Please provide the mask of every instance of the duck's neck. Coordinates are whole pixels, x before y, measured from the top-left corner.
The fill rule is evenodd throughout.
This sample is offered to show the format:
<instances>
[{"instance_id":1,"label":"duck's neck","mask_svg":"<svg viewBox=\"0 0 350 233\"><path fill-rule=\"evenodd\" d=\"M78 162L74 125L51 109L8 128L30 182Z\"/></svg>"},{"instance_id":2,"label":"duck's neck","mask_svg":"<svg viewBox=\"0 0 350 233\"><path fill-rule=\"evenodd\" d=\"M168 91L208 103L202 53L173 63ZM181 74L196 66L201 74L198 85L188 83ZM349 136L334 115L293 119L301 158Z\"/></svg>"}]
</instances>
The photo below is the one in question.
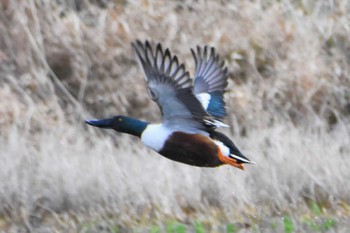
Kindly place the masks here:
<instances>
[{"instance_id":1,"label":"duck's neck","mask_svg":"<svg viewBox=\"0 0 350 233\"><path fill-rule=\"evenodd\" d=\"M141 137L141 135L145 128L147 127L148 123L134 118L128 117L126 117L123 122L120 123L118 128L117 131L133 135L139 137Z\"/></svg>"}]
</instances>

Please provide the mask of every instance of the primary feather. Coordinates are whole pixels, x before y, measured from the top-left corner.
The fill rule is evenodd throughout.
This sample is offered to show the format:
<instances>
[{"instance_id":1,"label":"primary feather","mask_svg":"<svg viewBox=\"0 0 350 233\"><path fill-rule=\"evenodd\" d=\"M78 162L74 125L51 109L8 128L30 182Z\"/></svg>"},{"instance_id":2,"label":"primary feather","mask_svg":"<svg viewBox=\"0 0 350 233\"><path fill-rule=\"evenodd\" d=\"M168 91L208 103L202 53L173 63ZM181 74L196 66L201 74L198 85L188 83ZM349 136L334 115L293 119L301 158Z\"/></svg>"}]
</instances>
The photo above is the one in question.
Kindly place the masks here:
<instances>
[{"instance_id":1,"label":"primary feather","mask_svg":"<svg viewBox=\"0 0 350 233\"><path fill-rule=\"evenodd\" d=\"M194 89L194 93L208 113L212 116L218 119L221 119L227 115L225 103L224 98L224 93L228 83L228 76L227 67L224 66L224 61L220 60L219 55L215 51L213 47L209 49L206 45L203 50L201 47L197 46L197 51L195 52L192 48L191 51L195 61L195 70Z\"/></svg>"}]
</instances>

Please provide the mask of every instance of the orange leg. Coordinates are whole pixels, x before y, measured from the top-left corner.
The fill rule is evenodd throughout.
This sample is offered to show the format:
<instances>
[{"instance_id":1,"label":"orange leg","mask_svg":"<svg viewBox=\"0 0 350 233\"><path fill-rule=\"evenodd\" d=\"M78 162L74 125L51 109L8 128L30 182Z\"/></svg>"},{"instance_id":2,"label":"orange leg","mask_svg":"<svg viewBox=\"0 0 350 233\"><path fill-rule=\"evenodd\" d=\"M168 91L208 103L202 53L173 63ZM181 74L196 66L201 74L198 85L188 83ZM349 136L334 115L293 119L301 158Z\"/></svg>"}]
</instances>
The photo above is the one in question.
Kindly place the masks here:
<instances>
[{"instance_id":1,"label":"orange leg","mask_svg":"<svg viewBox=\"0 0 350 233\"><path fill-rule=\"evenodd\" d=\"M244 170L244 168L243 164L238 163L237 160L228 157L223 155L220 149L218 147L218 154L219 160L225 164L228 164L240 169Z\"/></svg>"}]
</instances>

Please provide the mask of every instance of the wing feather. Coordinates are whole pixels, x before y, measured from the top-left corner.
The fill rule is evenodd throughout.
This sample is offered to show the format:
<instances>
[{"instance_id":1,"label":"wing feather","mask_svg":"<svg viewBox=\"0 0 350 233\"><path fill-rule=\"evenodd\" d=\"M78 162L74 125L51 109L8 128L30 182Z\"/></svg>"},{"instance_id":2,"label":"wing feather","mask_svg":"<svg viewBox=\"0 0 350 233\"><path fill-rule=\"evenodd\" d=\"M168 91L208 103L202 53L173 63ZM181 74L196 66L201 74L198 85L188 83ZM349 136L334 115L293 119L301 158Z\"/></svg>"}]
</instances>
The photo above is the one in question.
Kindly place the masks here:
<instances>
[{"instance_id":1,"label":"wing feather","mask_svg":"<svg viewBox=\"0 0 350 233\"><path fill-rule=\"evenodd\" d=\"M216 120L211 117L205 110L199 101L195 96L193 92L192 80L190 78L188 71L186 71L184 64L179 64L177 56L172 56L168 48L163 51L161 44L157 44L155 51L147 40L145 43L136 40L132 45L140 61L142 67L145 73L145 77L152 100L156 102L162 111L163 119L163 123L169 127L189 132L195 132L206 133L203 131L216 127Z\"/></svg>"},{"instance_id":2,"label":"wing feather","mask_svg":"<svg viewBox=\"0 0 350 233\"><path fill-rule=\"evenodd\" d=\"M201 102L203 106L209 114L219 120L227 115L226 109L226 105L224 99L224 93L227 86L228 72L227 67L224 66L224 61L221 61L219 56L220 55L216 54L215 50L212 46L209 53L209 49L206 45L203 50L201 47L197 46L197 51L195 52L192 48L191 51L195 61L195 70L194 89L194 93Z\"/></svg>"}]
</instances>

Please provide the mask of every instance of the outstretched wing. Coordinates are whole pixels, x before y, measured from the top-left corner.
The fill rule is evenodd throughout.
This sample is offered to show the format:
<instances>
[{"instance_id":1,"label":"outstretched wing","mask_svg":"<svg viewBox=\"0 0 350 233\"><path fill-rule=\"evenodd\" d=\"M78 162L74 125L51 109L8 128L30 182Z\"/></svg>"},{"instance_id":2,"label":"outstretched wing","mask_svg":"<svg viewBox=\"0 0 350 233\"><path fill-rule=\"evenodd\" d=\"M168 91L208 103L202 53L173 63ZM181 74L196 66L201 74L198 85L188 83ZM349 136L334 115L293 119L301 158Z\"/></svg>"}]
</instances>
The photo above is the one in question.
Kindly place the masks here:
<instances>
[{"instance_id":1,"label":"outstretched wing","mask_svg":"<svg viewBox=\"0 0 350 233\"><path fill-rule=\"evenodd\" d=\"M224 98L224 93L228 83L227 81L228 77L227 67L224 66L224 61L220 59L218 54L216 54L214 47L208 48L206 45L203 50L198 45L196 53L192 48L191 51L195 61L195 68L194 93L199 100L206 111L212 116L218 119L221 119L227 115Z\"/></svg>"},{"instance_id":2,"label":"outstretched wing","mask_svg":"<svg viewBox=\"0 0 350 233\"><path fill-rule=\"evenodd\" d=\"M151 99L156 102L160 108L163 116L163 124L174 129L190 132L196 132L205 130L209 127L216 127L215 122L204 109L193 93L192 81L189 76L189 74L185 69L184 64L179 64L177 57L171 55L169 49L163 50L161 44L157 45L155 50L153 50L149 42L141 43L139 40L131 44L135 50L143 68L148 86Z\"/></svg>"}]
</instances>

